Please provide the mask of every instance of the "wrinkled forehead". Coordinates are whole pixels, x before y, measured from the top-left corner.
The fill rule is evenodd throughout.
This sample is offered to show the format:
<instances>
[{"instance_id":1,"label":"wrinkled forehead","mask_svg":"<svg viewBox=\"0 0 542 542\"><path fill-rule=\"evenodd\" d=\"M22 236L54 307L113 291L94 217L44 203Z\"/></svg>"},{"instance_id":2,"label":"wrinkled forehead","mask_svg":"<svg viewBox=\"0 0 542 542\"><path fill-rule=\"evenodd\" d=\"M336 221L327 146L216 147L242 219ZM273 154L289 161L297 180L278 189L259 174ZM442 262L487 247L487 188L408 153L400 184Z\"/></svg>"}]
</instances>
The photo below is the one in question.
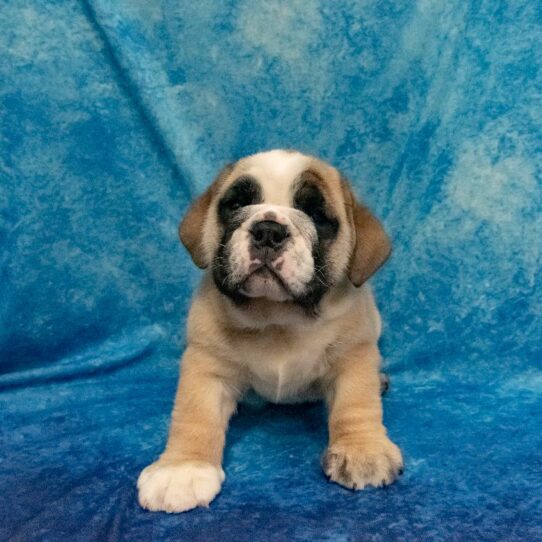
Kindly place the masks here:
<instances>
[{"instance_id":1,"label":"wrinkled forehead","mask_svg":"<svg viewBox=\"0 0 542 542\"><path fill-rule=\"evenodd\" d=\"M256 180L262 191L262 199L265 203L274 205L287 206L291 205L294 187L295 183L299 180L304 172L311 170L317 173L324 192L330 192L328 185L329 172L323 170L330 169L312 157L294 151L280 150L275 150L249 156L239 161L235 166L223 188L225 190L241 176L250 176Z\"/></svg>"}]
</instances>

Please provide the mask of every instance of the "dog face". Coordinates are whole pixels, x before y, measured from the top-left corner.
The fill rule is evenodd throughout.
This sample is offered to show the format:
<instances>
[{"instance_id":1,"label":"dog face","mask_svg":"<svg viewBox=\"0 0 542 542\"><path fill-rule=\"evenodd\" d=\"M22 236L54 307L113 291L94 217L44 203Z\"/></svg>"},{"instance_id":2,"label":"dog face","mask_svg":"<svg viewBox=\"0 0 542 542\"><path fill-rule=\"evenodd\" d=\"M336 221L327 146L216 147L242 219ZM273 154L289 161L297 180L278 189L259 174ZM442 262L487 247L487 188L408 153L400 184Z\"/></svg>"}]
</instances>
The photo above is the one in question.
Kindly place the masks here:
<instances>
[{"instance_id":1,"label":"dog face","mask_svg":"<svg viewBox=\"0 0 542 542\"><path fill-rule=\"evenodd\" d=\"M356 286L361 286L384 262L390 254L390 243L378 220L364 207L357 203L348 184L334 168L315 158L291 151L275 150L250 156L224 168L209 189L191 207L180 226L180 237L197 265L203 268L210 267L217 288L239 305L258 299L279 302L292 302L314 312L325 293L342 281L348 279Z\"/></svg>"}]
</instances>

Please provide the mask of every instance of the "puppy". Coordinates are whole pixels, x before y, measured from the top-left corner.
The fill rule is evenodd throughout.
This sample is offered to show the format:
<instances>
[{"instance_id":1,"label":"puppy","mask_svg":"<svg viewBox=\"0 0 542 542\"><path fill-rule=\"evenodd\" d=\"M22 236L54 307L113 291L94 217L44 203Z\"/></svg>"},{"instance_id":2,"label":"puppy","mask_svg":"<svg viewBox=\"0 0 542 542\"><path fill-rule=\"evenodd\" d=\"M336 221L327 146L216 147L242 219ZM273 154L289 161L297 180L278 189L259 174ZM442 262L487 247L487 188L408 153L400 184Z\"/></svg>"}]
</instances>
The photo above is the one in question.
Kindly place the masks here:
<instances>
[{"instance_id":1,"label":"puppy","mask_svg":"<svg viewBox=\"0 0 542 542\"><path fill-rule=\"evenodd\" d=\"M209 504L219 492L225 476L221 466L227 424L242 396L251 389L272 402L291 402L325 399L329 410L329 445L322 458L323 471L333 481L353 490L390 484L403 469L400 449L388 438L382 419L378 346L381 323L367 280L389 258L390 242L378 220L356 200L347 181L333 167L313 157L287 150L275 150L250 156L225 167L207 191L191 206L179 228L180 238L198 267L207 270L188 317L187 344L166 449L157 461L143 470L138 481L140 506L153 511L180 512Z\"/></svg>"}]
</instances>

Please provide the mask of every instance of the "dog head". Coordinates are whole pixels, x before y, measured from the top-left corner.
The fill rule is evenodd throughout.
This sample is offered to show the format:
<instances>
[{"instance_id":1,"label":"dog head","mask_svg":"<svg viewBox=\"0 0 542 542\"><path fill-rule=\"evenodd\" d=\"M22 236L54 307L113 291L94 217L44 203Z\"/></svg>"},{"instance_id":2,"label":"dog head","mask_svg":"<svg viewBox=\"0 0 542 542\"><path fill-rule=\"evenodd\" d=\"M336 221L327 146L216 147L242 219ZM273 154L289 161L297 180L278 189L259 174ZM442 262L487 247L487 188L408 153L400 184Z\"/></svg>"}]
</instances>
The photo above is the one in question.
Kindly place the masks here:
<instances>
[{"instance_id":1,"label":"dog head","mask_svg":"<svg viewBox=\"0 0 542 542\"><path fill-rule=\"evenodd\" d=\"M179 228L181 240L199 267L210 268L217 288L237 304L243 304L252 299L264 299L276 302L293 302L313 312L325 293L347 278L356 286L363 284L388 258L391 248L389 240L378 220L364 206L357 202L348 183L335 168L313 157L292 151L274 150L253 155L225 167L205 193L191 206Z\"/></svg>"}]
</instances>

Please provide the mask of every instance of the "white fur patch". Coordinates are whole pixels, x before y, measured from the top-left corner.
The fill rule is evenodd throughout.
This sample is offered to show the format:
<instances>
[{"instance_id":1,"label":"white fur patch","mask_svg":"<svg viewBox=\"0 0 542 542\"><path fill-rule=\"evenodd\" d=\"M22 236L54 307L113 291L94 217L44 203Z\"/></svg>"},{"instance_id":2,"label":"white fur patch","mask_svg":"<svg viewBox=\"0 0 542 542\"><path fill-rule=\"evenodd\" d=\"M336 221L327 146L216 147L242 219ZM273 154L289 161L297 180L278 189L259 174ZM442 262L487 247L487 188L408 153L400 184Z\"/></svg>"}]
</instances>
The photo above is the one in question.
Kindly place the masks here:
<instances>
[{"instance_id":1,"label":"white fur patch","mask_svg":"<svg viewBox=\"0 0 542 542\"><path fill-rule=\"evenodd\" d=\"M140 475L137 484L139 492L139 502L142 507L151 511L182 512L190 510L199 506L207 507L214 498L220 491L221 485L225 478L224 471L220 468L208 463L187 461L176 463L170 463L157 461L144 469Z\"/></svg>"},{"instance_id":2,"label":"white fur patch","mask_svg":"<svg viewBox=\"0 0 542 542\"><path fill-rule=\"evenodd\" d=\"M266 152L257 154L250 156L247 160L245 173L255 176L261 186L263 191L264 201L269 204L285 206L291 206L291 193L292 183L301 173L307 169L310 163L310 158L298 152L293 152L282 150L273 150Z\"/></svg>"},{"instance_id":3,"label":"white fur patch","mask_svg":"<svg viewBox=\"0 0 542 542\"><path fill-rule=\"evenodd\" d=\"M321 399L320 392L311 389L311 385L319 381L329 368L326 358L316 349L307 346L306 352L294 358L286 353L275 352L271 359L267 359L265 364L258 360L250 365L251 373L251 384L254 390L262 397L276 403L288 403L309 400Z\"/></svg>"}]
</instances>

